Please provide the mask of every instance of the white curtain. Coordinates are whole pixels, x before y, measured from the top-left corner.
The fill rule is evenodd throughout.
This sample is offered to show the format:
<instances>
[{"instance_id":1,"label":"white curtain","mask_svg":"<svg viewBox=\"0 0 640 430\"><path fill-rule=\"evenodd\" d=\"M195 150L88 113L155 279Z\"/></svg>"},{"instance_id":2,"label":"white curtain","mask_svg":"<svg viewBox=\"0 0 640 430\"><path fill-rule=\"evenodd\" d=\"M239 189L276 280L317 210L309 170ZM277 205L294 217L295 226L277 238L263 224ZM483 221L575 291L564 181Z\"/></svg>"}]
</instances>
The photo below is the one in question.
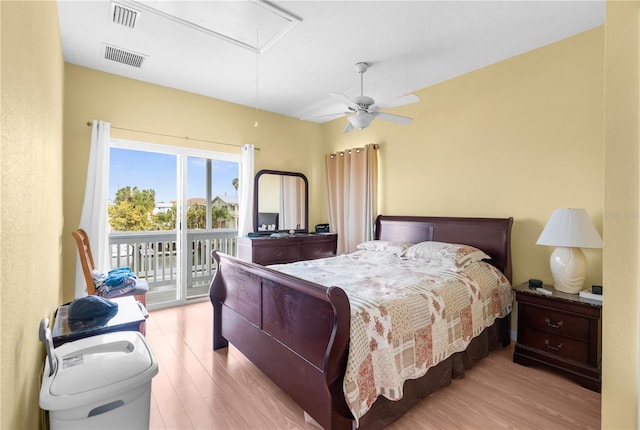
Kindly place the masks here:
<instances>
[{"instance_id":1,"label":"white curtain","mask_svg":"<svg viewBox=\"0 0 640 430\"><path fill-rule=\"evenodd\" d=\"M239 185L239 217L238 236L244 236L253 231L253 212L254 190L254 155L255 149L254 145L248 144L242 145Z\"/></svg>"},{"instance_id":2,"label":"white curtain","mask_svg":"<svg viewBox=\"0 0 640 430\"><path fill-rule=\"evenodd\" d=\"M110 123L94 120L93 124L89 159L84 199L79 226L87 232L90 242L93 257L95 265L98 270L105 271L109 269L108 219L107 214L108 185L110 143ZM80 297L86 295L86 285L78 255L76 259L75 297Z\"/></svg>"},{"instance_id":3,"label":"white curtain","mask_svg":"<svg viewBox=\"0 0 640 430\"><path fill-rule=\"evenodd\" d=\"M373 239L375 218L377 214L378 150L377 145L371 144L361 148L357 148L333 154L327 154L325 158L327 177L329 216L330 230L338 234L338 243L337 250L338 254L354 252L359 243Z\"/></svg>"},{"instance_id":4,"label":"white curtain","mask_svg":"<svg viewBox=\"0 0 640 430\"><path fill-rule=\"evenodd\" d=\"M279 229L291 230L292 229L300 229L303 223L304 201L304 183L300 177L294 176L288 176L282 175L280 178L280 206Z\"/></svg>"}]
</instances>

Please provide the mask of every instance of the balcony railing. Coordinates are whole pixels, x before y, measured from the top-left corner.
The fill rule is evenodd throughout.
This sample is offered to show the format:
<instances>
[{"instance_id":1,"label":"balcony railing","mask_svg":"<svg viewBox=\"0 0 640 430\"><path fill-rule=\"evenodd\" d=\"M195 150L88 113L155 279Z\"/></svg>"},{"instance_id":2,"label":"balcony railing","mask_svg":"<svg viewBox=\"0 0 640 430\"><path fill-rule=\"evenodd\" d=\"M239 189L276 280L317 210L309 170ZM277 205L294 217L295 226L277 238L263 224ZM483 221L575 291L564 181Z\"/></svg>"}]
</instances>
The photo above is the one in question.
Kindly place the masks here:
<instances>
[{"instance_id":1,"label":"balcony railing","mask_svg":"<svg viewBox=\"0 0 640 430\"><path fill-rule=\"evenodd\" d=\"M181 259L177 253L176 230L164 231L114 232L109 234L109 244L111 255L111 268L128 267L140 278L146 279L149 285L149 292L147 296L147 305L153 305L177 299L178 269ZM237 229L213 229L211 230L188 230L187 235L187 242L183 248L187 252L186 281L187 288L186 297L191 298L207 294L210 282L216 270L215 263L211 255L211 250L216 249L231 255L236 255L236 245Z\"/></svg>"}]
</instances>

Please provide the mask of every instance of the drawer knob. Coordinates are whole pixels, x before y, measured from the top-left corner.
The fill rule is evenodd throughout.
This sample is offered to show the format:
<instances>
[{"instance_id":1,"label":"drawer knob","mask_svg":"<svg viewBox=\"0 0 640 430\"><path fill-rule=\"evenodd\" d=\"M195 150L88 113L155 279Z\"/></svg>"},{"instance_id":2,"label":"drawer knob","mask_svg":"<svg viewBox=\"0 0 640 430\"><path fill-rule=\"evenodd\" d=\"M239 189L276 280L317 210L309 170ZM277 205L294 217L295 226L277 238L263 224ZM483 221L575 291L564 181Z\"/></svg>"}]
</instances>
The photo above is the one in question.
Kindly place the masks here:
<instances>
[{"instance_id":1,"label":"drawer knob","mask_svg":"<svg viewBox=\"0 0 640 430\"><path fill-rule=\"evenodd\" d=\"M551 345L548 339L545 339L544 342L545 346L550 349L556 351L560 350L562 348L563 344L561 343L557 345Z\"/></svg>"},{"instance_id":2,"label":"drawer knob","mask_svg":"<svg viewBox=\"0 0 640 430\"><path fill-rule=\"evenodd\" d=\"M277 251L273 254L277 257L281 257L282 255L282 251Z\"/></svg>"},{"instance_id":3,"label":"drawer knob","mask_svg":"<svg viewBox=\"0 0 640 430\"><path fill-rule=\"evenodd\" d=\"M563 320L558 321L556 324L552 323L549 317L547 317L545 318L545 322L549 327L556 328L561 328L564 324Z\"/></svg>"}]
</instances>

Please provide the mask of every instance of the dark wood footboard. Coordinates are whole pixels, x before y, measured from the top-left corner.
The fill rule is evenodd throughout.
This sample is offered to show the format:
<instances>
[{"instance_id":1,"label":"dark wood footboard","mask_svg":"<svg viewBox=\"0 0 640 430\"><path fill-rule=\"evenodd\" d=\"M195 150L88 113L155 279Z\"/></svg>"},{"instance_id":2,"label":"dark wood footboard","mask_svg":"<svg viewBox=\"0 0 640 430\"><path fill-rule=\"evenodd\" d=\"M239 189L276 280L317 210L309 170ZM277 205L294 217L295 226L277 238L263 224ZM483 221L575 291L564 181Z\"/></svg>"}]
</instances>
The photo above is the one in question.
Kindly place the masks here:
<instances>
[{"instance_id":1,"label":"dark wood footboard","mask_svg":"<svg viewBox=\"0 0 640 430\"><path fill-rule=\"evenodd\" d=\"M218 270L211 284L210 297L213 307L213 349L225 348L230 342L298 403L310 416L326 429L351 429L353 419L345 401L342 383L347 361L350 330L350 308L348 298L342 289L335 287L326 287L281 273L259 265L242 261L214 250L212 254L218 265Z\"/></svg>"}]
</instances>

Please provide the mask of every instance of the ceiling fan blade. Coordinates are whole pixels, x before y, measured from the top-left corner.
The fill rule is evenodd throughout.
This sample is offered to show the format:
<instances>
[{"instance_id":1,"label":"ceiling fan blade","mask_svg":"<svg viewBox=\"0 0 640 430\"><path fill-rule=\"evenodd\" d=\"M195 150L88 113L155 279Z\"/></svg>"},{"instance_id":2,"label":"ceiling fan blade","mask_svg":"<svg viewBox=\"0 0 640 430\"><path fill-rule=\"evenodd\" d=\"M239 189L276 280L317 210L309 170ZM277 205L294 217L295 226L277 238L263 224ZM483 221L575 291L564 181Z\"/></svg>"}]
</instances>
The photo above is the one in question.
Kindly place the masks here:
<instances>
[{"instance_id":1,"label":"ceiling fan blade","mask_svg":"<svg viewBox=\"0 0 640 430\"><path fill-rule=\"evenodd\" d=\"M333 92L329 94L331 96L338 99L347 104L347 106L355 110L359 109L358 108L358 105L352 100L344 94L342 93Z\"/></svg>"},{"instance_id":2,"label":"ceiling fan blade","mask_svg":"<svg viewBox=\"0 0 640 430\"><path fill-rule=\"evenodd\" d=\"M355 128L353 126L350 122L347 122L347 126L344 128L343 133L347 133Z\"/></svg>"},{"instance_id":3,"label":"ceiling fan blade","mask_svg":"<svg viewBox=\"0 0 640 430\"><path fill-rule=\"evenodd\" d=\"M342 112L336 112L327 114L315 115L299 118L302 120L307 120L311 121L326 118L333 117L337 118L341 116L353 113L354 112L348 111L344 111Z\"/></svg>"},{"instance_id":4,"label":"ceiling fan blade","mask_svg":"<svg viewBox=\"0 0 640 430\"><path fill-rule=\"evenodd\" d=\"M400 124L409 124L412 120L412 118L391 114L384 112L377 111L371 113L377 117L377 118L393 122Z\"/></svg>"},{"instance_id":5,"label":"ceiling fan blade","mask_svg":"<svg viewBox=\"0 0 640 430\"><path fill-rule=\"evenodd\" d=\"M402 96L380 103L372 105L369 109L374 111L384 109L401 106L418 102L420 100L419 97L414 94L407 94Z\"/></svg>"}]
</instances>

